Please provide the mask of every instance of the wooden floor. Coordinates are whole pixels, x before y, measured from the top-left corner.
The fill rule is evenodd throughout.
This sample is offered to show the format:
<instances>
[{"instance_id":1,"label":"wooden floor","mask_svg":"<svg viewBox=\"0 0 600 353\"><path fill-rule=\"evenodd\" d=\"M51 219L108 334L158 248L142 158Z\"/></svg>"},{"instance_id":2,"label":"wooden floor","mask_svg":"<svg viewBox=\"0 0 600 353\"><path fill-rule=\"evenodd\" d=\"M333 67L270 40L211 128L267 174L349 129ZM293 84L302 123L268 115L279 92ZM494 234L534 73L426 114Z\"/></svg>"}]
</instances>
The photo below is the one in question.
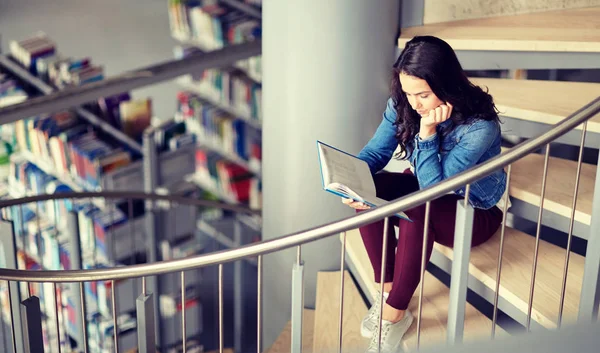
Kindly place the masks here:
<instances>
[{"instance_id":1,"label":"wooden floor","mask_svg":"<svg viewBox=\"0 0 600 353\"><path fill-rule=\"evenodd\" d=\"M535 241L535 237L507 227L505 237L502 269L500 283L500 295L524 313L527 313L528 307ZM548 328L554 328L558 319L559 303L565 257L565 250L542 240L541 239L539 251L534 291L532 316L533 320ZM492 239L472 250L469 270L471 274L491 289L495 289L497 264L500 240L500 230ZM576 320L584 268L584 257L571 253L563 317L563 324ZM435 243L435 248L452 259L452 249Z\"/></svg>"},{"instance_id":2,"label":"wooden floor","mask_svg":"<svg viewBox=\"0 0 600 353\"><path fill-rule=\"evenodd\" d=\"M312 351L314 327L315 311L308 309L304 309L303 316L302 339L302 353L311 353ZM291 322L288 322L280 335L272 345L266 352L271 353L287 353L291 352Z\"/></svg>"},{"instance_id":3,"label":"wooden floor","mask_svg":"<svg viewBox=\"0 0 600 353\"><path fill-rule=\"evenodd\" d=\"M530 80L501 79L491 78L470 78L473 83L485 89L487 88L492 96L501 116L547 124L556 124L600 95L600 84L594 83ZM600 133L600 113L589 121L588 126L589 131Z\"/></svg>"},{"instance_id":4,"label":"wooden floor","mask_svg":"<svg viewBox=\"0 0 600 353\"><path fill-rule=\"evenodd\" d=\"M577 166L576 162L563 159L550 157L549 161L545 196L544 201L544 209L551 211L565 217L570 218ZM513 164L511 173L510 192L511 196L536 206L540 205L540 200L543 170L544 156L539 154L531 154ZM591 221L592 202L596 172L596 166L584 163L582 166L575 217L578 222L589 225Z\"/></svg>"},{"instance_id":5,"label":"wooden floor","mask_svg":"<svg viewBox=\"0 0 600 353\"><path fill-rule=\"evenodd\" d=\"M338 332L339 328L340 298L340 285L341 273L339 272L319 272L317 276L317 286L315 322L313 346L313 352L317 353L337 352L339 344ZM358 352L365 351L368 346L368 339L363 338L360 333L360 324L368 309L347 271L345 273L343 324L342 345L345 351L351 350Z\"/></svg>"},{"instance_id":6,"label":"wooden floor","mask_svg":"<svg viewBox=\"0 0 600 353\"><path fill-rule=\"evenodd\" d=\"M600 27L597 22L600 17L600 7L587 8L552 11L519 15L494 17L447 22L414 27L403 28L401 35L398 40L398 47L403 48L408 40L418 35L431 35L439 37L446 41L456 50L528 51L551 52L600 52Z\"/></svg>"}]
</instances>

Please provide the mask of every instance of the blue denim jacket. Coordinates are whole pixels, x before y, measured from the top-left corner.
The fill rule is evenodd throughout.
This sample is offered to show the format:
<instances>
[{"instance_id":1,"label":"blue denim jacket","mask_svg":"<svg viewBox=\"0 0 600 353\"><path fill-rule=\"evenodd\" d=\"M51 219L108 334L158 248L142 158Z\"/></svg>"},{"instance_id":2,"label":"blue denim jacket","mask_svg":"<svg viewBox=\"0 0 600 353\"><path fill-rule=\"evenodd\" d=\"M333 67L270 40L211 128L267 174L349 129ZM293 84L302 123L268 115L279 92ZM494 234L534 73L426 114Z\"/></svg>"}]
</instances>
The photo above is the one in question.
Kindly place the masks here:
<instances>
[{"instance_id":1,"label":"blue denim jacket","mask_svg":"<svg viewBox=\"0 0 600 353\"><path fill-rule=\"evenodd\" d=\"M437 133L423 140L416 136L412 145L412 153L409 158L410 162L413 166L421 189L425 188L488 160L501 153L501 135L499 123L494 121L476 120L469 124L456 126L453 130L442 137L442 129L448 128L453 123L449 120L437 126ZM393 125L396 119L396 112L394 108L391 97L387 103L383 118L375 134L357 156L367 162L373 174L386 167L398 145L396 138L397 127ZM474 208L489 209L496 205L501 199L506 187L506 173L501 169L492 174L471 184L469 200ZM464 196L465 187L455 191L456 194Z\"/></svg>"}]
</instances>

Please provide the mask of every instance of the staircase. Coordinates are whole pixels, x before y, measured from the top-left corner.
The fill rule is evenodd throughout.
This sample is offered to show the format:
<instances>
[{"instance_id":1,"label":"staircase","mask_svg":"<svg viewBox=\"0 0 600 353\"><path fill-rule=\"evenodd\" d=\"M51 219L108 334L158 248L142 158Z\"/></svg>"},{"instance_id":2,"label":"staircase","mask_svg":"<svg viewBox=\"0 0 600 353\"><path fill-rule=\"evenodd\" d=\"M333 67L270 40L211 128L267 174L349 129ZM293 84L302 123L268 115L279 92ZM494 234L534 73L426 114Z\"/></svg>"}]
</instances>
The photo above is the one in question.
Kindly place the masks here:
<instances>
[{"instance_id":1,"label":"staircase","mask_svg":"<svg viewBox=\"0 0 600 353\"><path fill-rule=\"evenodd\" d=\"M413 37L420 35L433 35L444 39L456 50L520 51L551 52L600 52L600 29L597 25L597 20L600 16L600 8L596 7L543 12L518 15L493 17L437 23L414 27L403 28L398 41L399 47L404 47L405 43Z\"/></svg>"},{"instance_id":2,"label":"staircase","mask_svg":"<svg viewBox=\"0 0 600 353\"><path fill-rule=\"evenodd\" d=\"M535 56L539 62L532 66L525 62L516 68L568 68L574 65L579 68L600 68L600 6L520 15L446 22L402 29L397 45L401 50L410 38L419 35L435 35L445 40L459 53L494 53L493 68L515 68L504 59L514 54ZM515 220L523 219L538 223L544 155L531 154L513 164L509 192L512 204L506 228L499 291L499 309L520 325L526 326L535 246L535 229L517 229ZM503 134L526 138L539 135L600 95L600 83L591 83L482 78L473 78L472 82L489 90L501 115ZM342 350L364 351L369 342L360 336L359 325L377 291L373 278L373 272L358 230L347 232L346 245L348 267L353 276L346 272ZM540 240L531 316L531 329L555 329L558 324L566 248L555 244L566 243L566 237L560 233L558 241ZM322 352L335 352L338 346L340 272L319 272L317 283L317 298L313 324L305 319L305 342L314 337L309 348L305 343L303 351ZM542 224L549 228L563 232L568 232L576 175L577 161L552 156L549 161ZM449 288L431 273L425 272L420 348L445 343L448 317ZM489 241L471 250L468 288L493 304L500 244L500 229ZM597 166L584 163L581 170L573 236L588 239L592 215L592 205ZM564 326L577 320L584 269L585 257L572 252L570 256L562 321ZM491 333L491 319L467 302L465 318L465 341L488 339ZM452 249L436 243L431 262L449 275L454 254ZM596 149L600 146L600 114L587 122L586 146ZM554 142L575 146L580 145L582 125ZM417 347L416 319L403 342L405 351L414 351ZM269 352L288 352L290 345L287 327ZM496 327L496 336L506 336L513 333L513 327ZM417 316L418 288L408 308ZM366 304L360 293L368 299Z\"/></svg>"}]
</instances>

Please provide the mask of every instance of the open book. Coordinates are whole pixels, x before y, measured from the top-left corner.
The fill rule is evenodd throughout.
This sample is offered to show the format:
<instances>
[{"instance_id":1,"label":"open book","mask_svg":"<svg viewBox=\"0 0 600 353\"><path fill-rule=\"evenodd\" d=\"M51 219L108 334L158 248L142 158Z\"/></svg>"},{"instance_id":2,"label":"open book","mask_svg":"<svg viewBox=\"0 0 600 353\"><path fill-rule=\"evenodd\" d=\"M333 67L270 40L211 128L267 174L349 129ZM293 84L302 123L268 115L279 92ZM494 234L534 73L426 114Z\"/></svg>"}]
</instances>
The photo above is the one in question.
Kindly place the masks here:
<instances>
[{"instance_id":1,"label":"open book","mask_svg":"<svg viewBox=\"0 0 600 353\"><path fill-rule=\"evenodd\" d=\"M317 141L318 153L321 170L323 185L325 190L341 197L350 198L374 207L382 205L389 202L380 198L376 197L376 188L368 164L364 161L352 155L335 148L320 141ZM408 216L401 211L397 216L409 220Z\"/></svg>"}]
</instances>

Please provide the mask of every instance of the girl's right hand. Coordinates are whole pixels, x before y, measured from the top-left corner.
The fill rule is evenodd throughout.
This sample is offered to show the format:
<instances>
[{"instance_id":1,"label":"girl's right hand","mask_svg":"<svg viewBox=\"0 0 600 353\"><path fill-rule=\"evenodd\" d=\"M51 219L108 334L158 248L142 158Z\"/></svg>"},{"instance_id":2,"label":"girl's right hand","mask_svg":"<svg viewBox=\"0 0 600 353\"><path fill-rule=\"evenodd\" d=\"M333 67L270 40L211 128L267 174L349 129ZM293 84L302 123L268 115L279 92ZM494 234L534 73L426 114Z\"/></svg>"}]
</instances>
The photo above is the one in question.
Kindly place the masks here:
<instances>
[{"instance_id":1,"label":"girl's right hand","mask_svg":"<svg viewBox=\"0 0 600 353\"><path fill-rule=\"evenodd\" d=\"M342 198L342 202L352 208L359 210L366 210L371 208L370 206L365 204L361 202L355 201L352 199L346 198Z\"/></svg>"}]
</instances>

